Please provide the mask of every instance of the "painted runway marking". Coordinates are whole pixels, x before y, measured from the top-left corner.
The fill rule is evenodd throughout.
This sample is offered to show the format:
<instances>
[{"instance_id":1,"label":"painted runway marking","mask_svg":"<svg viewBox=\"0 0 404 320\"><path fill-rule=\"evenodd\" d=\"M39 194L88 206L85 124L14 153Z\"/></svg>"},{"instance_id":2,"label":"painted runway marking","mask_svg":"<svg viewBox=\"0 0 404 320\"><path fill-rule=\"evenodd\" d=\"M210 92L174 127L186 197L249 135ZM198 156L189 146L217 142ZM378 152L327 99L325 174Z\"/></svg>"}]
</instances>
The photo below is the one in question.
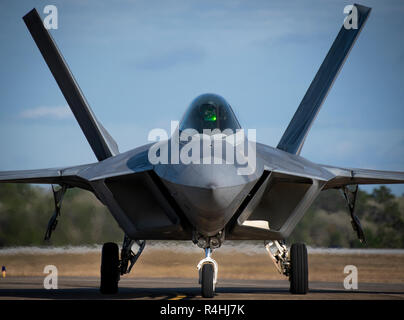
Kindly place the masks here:
<instances>
[{"instance_id":1,"label":"painted runway marking","mask_svg":"<svg viewBox=\"0 0 404 320\"><path fill-rule=\"evenodd\" d=\"M169 300L181 300L187 297L185 296L187 295L176 295L178 296L168 299Z\"/></svg>"}]
</instances>

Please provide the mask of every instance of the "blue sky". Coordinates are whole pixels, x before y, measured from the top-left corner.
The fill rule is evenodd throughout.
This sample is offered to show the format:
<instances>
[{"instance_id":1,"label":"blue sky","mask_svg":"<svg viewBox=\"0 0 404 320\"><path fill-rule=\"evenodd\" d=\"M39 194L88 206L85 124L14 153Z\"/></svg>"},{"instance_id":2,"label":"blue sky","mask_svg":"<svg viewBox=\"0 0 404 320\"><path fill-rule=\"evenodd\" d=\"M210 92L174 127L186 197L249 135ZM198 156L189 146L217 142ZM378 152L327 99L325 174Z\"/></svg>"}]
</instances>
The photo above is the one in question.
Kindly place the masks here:
<instances>
[{"instance_id":1,"label":"blue sky","mask_svg":"<svg viewBox=\"0 0 404 320\"><path fill-rule=\"evenodd\" d=\"M56 5L59 13L59 28L51 32L94 112L118 143L122 152L148 142L147 135L152 128L169 128L171 120L179 120L191 100L201 93L211 92L219 94L230 102L243 127L257 129L257 140L275 147L343 23L343 8L349 1L199 1L194 0L172 1L95 1L91 0L55 1L0 1L0 83L0 170L28 169L75 165L97 161L21 18L35 6L44 18L43 8L48 4ZM404 171L404 48L402 38L404 27L404 1L366 1L359 2L374 8L366 25L325 102L303 148L302 155L312 161L337 166ZM391 186L397 195L404 193L404 185Z\"/></svg>"}]
</instances>

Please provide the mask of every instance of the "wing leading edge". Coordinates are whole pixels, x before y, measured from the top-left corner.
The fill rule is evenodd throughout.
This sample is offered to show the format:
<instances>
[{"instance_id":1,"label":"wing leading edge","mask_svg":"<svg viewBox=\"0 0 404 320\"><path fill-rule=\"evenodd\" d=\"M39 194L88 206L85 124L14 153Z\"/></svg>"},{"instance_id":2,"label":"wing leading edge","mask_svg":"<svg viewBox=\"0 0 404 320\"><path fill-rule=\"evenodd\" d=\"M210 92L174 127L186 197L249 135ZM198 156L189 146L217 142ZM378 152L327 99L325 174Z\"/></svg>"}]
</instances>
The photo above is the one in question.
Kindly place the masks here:
<instances>
[{"instance_id":1,"label":"wing leading edge","mask_svg":"<svg viewBox=\"0 0 404 320\"><path fill-rule=\"evenodd\" d=\"M321 166L336 176L327 182L323 189L340 188L347 185L364 184L400 184L404 183L404 172L387 171L364 169L345 168L341 168L329 166Z\"/></svg>"},{"instance_id":2,"label":"wing leading edge","mask_svg":"<svg viewBox=\"0 0 404 320\"><path fill-rule=\"evenodd\" d=\"M7 171L0 171L0 183L21 183L44 184L52 184L67 185L73 187L77 187L92 191L92 188L90 184L87 180L80 177L79 173L89 168L92 165L82 165L80 166L64 168L55 168L31 170Z\"/></svg>"}]
</instances>

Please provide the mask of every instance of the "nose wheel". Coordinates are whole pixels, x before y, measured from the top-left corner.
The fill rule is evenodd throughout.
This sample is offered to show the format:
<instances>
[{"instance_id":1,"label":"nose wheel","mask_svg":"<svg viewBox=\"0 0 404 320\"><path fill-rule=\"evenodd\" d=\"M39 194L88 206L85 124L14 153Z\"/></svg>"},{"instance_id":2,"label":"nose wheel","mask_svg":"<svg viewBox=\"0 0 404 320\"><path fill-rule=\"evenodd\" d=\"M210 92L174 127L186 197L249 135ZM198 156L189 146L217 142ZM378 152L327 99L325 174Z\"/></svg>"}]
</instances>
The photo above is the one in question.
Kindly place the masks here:
<instances>
[{"instance_id":1,"label":"nose wheel","mask_svg":"<svg viewBox=\"0 0 404 320\"><path fill-rule=\"evenodd\" d=\"M214 268L212 264L204 264L202 268L201 290L202 296L202 297L207 298L211 298L214 296L214 292L215 290L213 281L214 277Z\"/></svg>"},{"instance_id":2,"label":"nose wheel","mask_svg":"<svg viewBox=\"0 0 404 320\"><path fill-rule=\"evenodd\" d=\"M202 297L207 298L213 298L215 291L215 287L217 280L217 276L218 266L215 260L211 258L212 250L206 247L205 252L206 257L200 261L197 267L199 271L199 282L201 285L201 291Z\"/></svg>"}]
</instances>

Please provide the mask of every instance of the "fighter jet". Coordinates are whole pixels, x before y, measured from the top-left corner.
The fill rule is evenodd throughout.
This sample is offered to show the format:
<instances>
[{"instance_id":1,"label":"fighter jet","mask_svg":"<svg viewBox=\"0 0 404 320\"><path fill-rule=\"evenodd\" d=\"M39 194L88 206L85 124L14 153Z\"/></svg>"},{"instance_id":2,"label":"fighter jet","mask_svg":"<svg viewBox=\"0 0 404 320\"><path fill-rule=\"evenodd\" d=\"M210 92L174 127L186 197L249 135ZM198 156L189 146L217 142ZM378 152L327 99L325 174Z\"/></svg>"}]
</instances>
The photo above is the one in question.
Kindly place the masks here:
<instances>
[{"instance_id":1,"label":"fighter jet","mask_svg":"<svg viewBox=\"0 0 404 320\"><path fill-rule=\"evenodd\" d=\"M213 140L224 140L223 150L229 145L239 145L236 138L229 144L226 139L236 136L241 127L230 105L221 96L214 94L203 94L191 102L174 134L165 143L151 143L123 153L119 152L117 143L97 119L85 98L63 57L35 9L26 14L23 19L99 162L77 166L49 169L0 172L0 183L19 183L52 184L55 202L55 211L49 222L44 238L49 239L56 226L60 213L63 196L67 189L75 187L90 191L107 207L125 234L121 250L116 243L105 243L102 248L100 292L108 294L117 293L120 276L130 272L145 246L146 240L189 240L205 251L206 257L197 264L202 297L213 297L217 281L218 265L212 257L212 251L219 248L225 240L261 240L280 273L289 278L291 294L304 294L308 292L308 263L306 246L301 243L293 244L288 248L285 241L322 190L340 189L345 197L352 220L352 225L361 241L366 241L359 220L354 213L358 184L379 184L404 183L404 172L397 172L335 167L314 163L300 156L307 135L330 89L370 14L371 8L354 4L351 13L356 13L357 27L347 28L344 23L288 126L277 146L273 147L254 142L255 164L221 161L224 153L218 152L211 163L207 163L203 155L196 155L187 164L175 157L177 151L188 154L192 147L177 137L190 129L203 141L207 141L207 150L213 151ZM162 158L165 151L169 161L152 161L150 155ZM246 138L241 144L247 148L253 142ZM213 130L210 135L205 133L206 129ZM251 170L240 174L242 168ZM136 242L136 253L131 249Z\"/></svg>"}]
</instances>

